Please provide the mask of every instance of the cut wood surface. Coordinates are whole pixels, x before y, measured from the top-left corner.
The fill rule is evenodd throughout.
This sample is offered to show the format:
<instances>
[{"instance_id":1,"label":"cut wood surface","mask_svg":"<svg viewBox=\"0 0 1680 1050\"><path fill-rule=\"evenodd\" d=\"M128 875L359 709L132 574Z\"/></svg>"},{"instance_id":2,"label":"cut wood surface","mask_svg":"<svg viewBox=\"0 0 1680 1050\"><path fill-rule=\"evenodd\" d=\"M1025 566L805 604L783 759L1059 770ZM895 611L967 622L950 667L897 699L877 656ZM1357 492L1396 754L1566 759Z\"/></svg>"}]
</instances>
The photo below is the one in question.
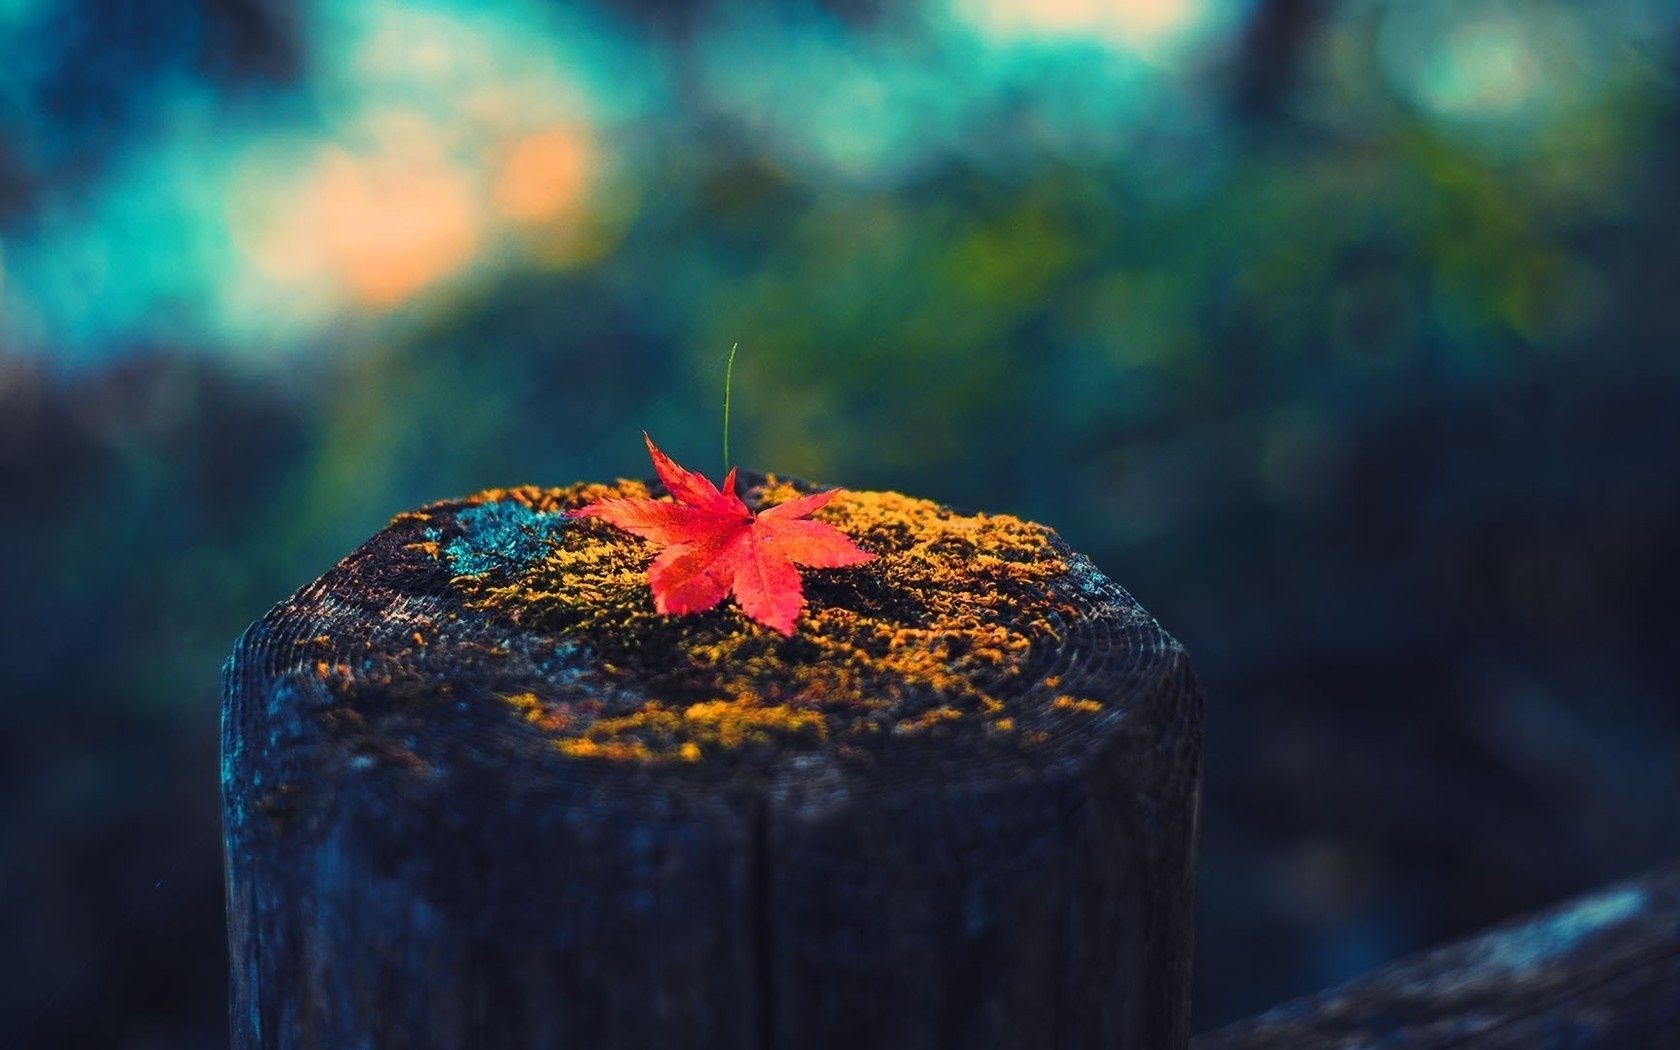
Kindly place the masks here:
<instances>
[{"instance_id":1,"label":"cut wood surface","mask_svg":"<svg viewBox=\"0 0 1680 1050\"><path fill-rule=\"evenodd\" d=\"M1007 516L967 515L894 493L846 492L818 514L880 558L859 568L804 573L808 605L791 639L744 620L731 605L683 618L655 615L645 580L650 548L602 522L569 519L564 512L605 496L650 494L645 484L628 482L493 491L407 513L245 632L224 672L224 784L234 1043L251 1046L794 1047L1175 1047L1187 1040L1201 704L1185 652L1122 590L1048 529ZM785 501L808 487L754 474L743 493L754 507Z\"/></svg>"}]
</instances>

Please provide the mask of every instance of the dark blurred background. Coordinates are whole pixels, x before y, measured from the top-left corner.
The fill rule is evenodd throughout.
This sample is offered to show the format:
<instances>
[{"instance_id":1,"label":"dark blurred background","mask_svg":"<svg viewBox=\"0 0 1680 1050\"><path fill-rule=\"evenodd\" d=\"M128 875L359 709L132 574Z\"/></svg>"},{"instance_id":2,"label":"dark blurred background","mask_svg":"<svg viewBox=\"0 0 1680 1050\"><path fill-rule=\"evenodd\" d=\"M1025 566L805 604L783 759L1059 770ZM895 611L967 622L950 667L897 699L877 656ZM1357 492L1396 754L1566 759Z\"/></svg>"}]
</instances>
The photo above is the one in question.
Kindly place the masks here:
<instances>
[{"instance_id":1,"label":"dark blurred background","mask_svg":"<svg viewBox=\"0 0 1680 1050\"><path fill-rule=\"evenodd\" d=\"M0 0L0 674L1 1032L37 1045L216 1046L224 1043L225 975L217 802L217 669L242 627L407 506L492 485L643 474L642 427L693 466L716 461L723 356L738 339L735 446L746 465L1025 515L1058 526L1189 645L1209 694L1196 1022L1198 1031L1680 852L1680 705L1673 654L1680 566L1680 82L1680 16L1663 2L1332 2L1328 0L847 0L789 5L339 0Z\"/></svg>"}]
</instances>

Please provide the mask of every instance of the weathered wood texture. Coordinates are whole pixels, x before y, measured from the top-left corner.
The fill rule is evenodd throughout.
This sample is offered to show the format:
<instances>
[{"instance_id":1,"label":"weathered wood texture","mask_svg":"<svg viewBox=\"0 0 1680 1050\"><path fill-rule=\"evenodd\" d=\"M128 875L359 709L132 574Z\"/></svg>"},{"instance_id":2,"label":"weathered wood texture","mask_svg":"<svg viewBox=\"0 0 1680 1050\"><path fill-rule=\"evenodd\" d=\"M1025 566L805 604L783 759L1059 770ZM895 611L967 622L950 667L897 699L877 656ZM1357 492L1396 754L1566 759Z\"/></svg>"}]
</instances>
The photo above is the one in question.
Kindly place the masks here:
<instances>
[{"instance_id":1,"label":"weathered wood texture","mask_svg":"<svg viewBox=\"0 0 1680 1050\"><path fill-rule=\"evenodd\" d=\"M863 569L807 574L808 615L792 640L744 623L731 607L682 619L650 616L640 541L562 513L603 491L582 487L487 494L405 515L245 632L225 670L223 781L235 1045L681 1048L1172 1047L1187 1043L1201 703L1184 651L1123 591L1047 530L1011 519L967 517L891 494L849 493L824 513L882 558ZM786 499L792 483L753 477L748 503Z\"/></svg>"},{"instance_id":2,"label":"weathered wood texture","mask_svg":"<svg viewBox=\"0 0 1680 1050\"><path fill-rule=\"evenodd\" d=\"M1477 1047L1497 1050L1583 1048L1614 1050L1680 1047L1680 867L1603 890L1381 970L1324 993L1281 1006L1258 1017L1193 1041L1196 1050L1230 1050Z\"/></svg>"}]
</instances>

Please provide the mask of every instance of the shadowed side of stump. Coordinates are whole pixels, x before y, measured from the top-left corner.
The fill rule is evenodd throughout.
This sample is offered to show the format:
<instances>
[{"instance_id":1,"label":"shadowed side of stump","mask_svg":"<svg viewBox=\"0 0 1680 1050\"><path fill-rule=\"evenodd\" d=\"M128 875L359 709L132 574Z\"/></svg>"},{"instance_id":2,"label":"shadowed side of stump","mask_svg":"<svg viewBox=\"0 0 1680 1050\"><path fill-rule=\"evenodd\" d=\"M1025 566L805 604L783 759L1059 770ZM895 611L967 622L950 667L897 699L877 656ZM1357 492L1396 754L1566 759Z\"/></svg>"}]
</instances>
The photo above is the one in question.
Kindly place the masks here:
<instances>
[{"instance_id":1,"label":"shadowed side of stump","mask_svg":"<svg viewBox=\"0 0 1680 1050\"><path fill-rule=\"evenodd\" d=\"M773 787L768 858L777 1046L804 1046L813 1029L825 1033L833 1046L1171 1047L1185 1043L1199 763L1199 698L1183 652L1127 631L1092 630L1095 619L1064 622L1045 679L1117 700L1114 722L1099 732L1078 732L1070 752L1041 766L1005 761L994 766L961 751L927 756L929 779L848 798L800 778ZM1109 585L1082 562L1094 590Z\"/></svg>"},{"instance_id":2,"label":"shadowed side of stump","mask_svg":"<svg viewBox=\"0 0 1680 1050\"><path fill-rule=\"evenodd\" d=\"M252 626L229 661L224 684L224 774L234 1035L237 1046L1087 1047L1183 1045L1187 1029L1200 702L1184 652L1126 595L1048 530L1007 517L967 516L891 493L845 493L820 514L880 557L864 569L806 573L807 613L787 640L746 622L729 606L680 619L652 614L640 541L563 512L600 496L646 494L640 482L492 492L403 515L331 571ZM805 487L756 476L745 495L754 507L782 502Z\"/></svg>"}]
</instances>

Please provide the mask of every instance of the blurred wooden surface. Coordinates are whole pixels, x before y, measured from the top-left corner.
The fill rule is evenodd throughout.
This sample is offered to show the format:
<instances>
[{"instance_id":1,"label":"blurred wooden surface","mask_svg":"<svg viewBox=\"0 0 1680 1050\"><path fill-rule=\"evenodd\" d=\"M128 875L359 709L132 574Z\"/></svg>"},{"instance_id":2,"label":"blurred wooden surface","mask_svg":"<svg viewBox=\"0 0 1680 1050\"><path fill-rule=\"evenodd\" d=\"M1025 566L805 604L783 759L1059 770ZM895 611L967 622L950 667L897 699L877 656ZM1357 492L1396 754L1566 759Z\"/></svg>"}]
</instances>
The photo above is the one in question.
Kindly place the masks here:
<instances>
[{"instance_id":1,"label":"blurred wooden surface","mask_svg":"<svg viewBox=\"0 0 1680 1050\"><path fill-rule=\"evenodd\" d=\"M1460 942L1393 965L1324 993L1280 1006L1256 1018L1194 1040L1195 1050L1266 1050L1381 1047L1596 1048L1623 1050L1680 1047L1680 868L1672 868L1596 892Z\"/></svg>"}]
</instances>

